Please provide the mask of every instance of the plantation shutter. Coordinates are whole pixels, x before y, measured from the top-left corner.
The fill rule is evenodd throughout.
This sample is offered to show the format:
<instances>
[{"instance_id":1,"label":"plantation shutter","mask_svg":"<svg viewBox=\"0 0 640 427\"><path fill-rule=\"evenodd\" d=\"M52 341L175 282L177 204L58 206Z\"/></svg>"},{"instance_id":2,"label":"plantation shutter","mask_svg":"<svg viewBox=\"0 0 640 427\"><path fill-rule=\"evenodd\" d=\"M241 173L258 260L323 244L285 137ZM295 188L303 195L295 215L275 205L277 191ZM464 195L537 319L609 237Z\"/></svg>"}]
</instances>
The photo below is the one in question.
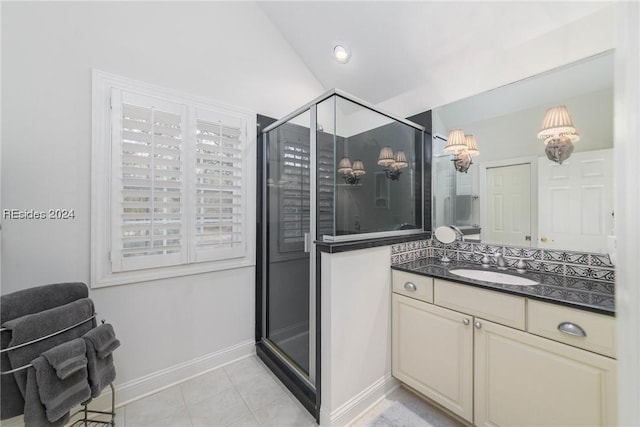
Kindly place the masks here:
<instances>
[{"instance_id":1,"label":"plantation shutter","mask_svg":"<svg viewBox=\"0 0 640 427\"><path fill-rule=\"evenodd\" d=\"M310 228L310 140L309 130L285 129L281 144L282 166L282 194L281 198L282 224L280 231L280 252L301 251L304 247L304 235Z\"/></svg>"},{"instance_id":2,"label":"plantation shutter","mask_svg":"<svg viewBox=\"0 0 640 427\"><path fill-rule=\"evenodd\" d=\"M244 222L246 208L242 191L246 183L245 168L246 160L244 156L246 140L246 122L240 118L197 108L195 154L195 212L193 216L194 230L192 246L195 256L195 261L203 261L242 257L246 252L246 240Z\"/></svg>"},{"instance_id":3,"label":"plantation shutter","mask_svg":"<svg viewBox=\"0 0 640 427\"><path fill-rule=\"evenodd\" d=\"M180 264L187 261L186 228L184 206L186 191L184 167L186 108L180 104L118 90L112 90L112 163L114 167L112 178L112 249L111 253L112 271L125 271Z\"/></svg>"},{"instance_id":4,"label":"plantation shutter","mask_svg":"<svg viewBox=\"0 0 640 427\"><path fill-rule=\"evenodd\" d=\"M335 184L334 180L336 179L334 156L334 136L323 132L317 132L317 203L318 207L317 216L317 239L321 239L325 235L334 236L334 208Z\"/></svg>"}]
</instances>

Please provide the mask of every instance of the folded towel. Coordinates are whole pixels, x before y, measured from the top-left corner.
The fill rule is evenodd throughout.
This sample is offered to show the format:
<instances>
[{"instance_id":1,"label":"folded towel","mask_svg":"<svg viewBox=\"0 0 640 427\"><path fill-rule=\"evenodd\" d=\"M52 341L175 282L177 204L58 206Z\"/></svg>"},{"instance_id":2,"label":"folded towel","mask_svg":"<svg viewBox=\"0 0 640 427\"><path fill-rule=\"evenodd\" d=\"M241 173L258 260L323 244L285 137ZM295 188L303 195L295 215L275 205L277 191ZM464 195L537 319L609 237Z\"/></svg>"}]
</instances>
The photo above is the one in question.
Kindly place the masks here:
<instances>
[{"instance_id":1,"label":"folded towel","mask_svg":"<svg viewBox=\"0 0 640 427\"><path fill-rule=\"evenodd\" d=\"M70 375L87 366L85 339L77 338L73 340L59 345L43 353L42 356L46 358L50 365L54 368L59 379L65 379Z\"/></svg>"},{"instance_id":2,"label":"folded towel","mask_svg":"<svg viewBox=\"0 0 640 427\"><path fill-rule=\"evenodd\" d=\"M30 314L36 313L69 303L79 299L88 297L88 287L83 283L58 283L24 289L0 296L0 324ZM0 419L6 419L14 417L23 413L25 403L21 392L13 375L1 375L0 380L0 390L2 390L2 403L0 407ZM0 358L1 371L7 371L12 369L7 353L1 353ZM0 336L0 345L2 349L7 348L11 339L11 332L3 332Z\"/></svg>"},{"instance_id":3,"label":"folded towel","mask_svg":"<svg viewBox=\"0 0 640 427\"><path fill-rule=\"evenodd\" d=\"M87 377L87 370L86 366L70 375L65 379L58 378L55 370L49 363L45 357L41 356L32 361L35 372L36 379L40 400L45 407L47 419L51 422L56 422L70 413L68 412L77 405L86 401L92 396Z\"/></svg>"},{"instance_id":4,"label":"folded towel","mask_svg":"<svg viewBox=\"0 0 640 427\"><path fill-rule=\"evenodd\" d=\"M86 352L88 363L88 374L92 397L97 397L103 389L114 381L116 376L115 368L113 364L113 359L112 350L121 344L115 337L111 324L104 324L88 332L84 337L86 341ZM96 351L95 341L103 343L103 357L100 356L100 352ZM113 336L113 341L109 344L104 344L106 340L99 340L99 337L104 337ZM104 349L111 349L106 356Z\"/></svg>"},{"instance_id":5,"label":"folded towel","mask_svg":"<svg viewBox=\"0 0 640 427\"><path fill-rule=\"evenodd\" d=\"M6 322L2 326L11 330L12 338L8 346L21 344L56 332L71 326L91 317L94 313L93 302L88 298L83 298L67 304L33 314L28 315ZM7 352L12 369L26 365L46 351L58 345L83 336L88 331L95 327L95 318L69 330L24 347ZM14 373L15 378L21 393L25 395L26 371L22 370Z\"/></svg>"},{"instance_id":6,"label":"folded towel","mask_svg":"<svg viewBox=\"0 0 640 427\"><path fill-rule=\"evenodd\" d=\"M57 427L62 427L68 422L70 417L69 414L64 415L58 420L52 423L47 418L46 409L40 400L36 378L35 370L32 366L27 369L27 376L25 396L24 415L24 423L25 427L42 427L46 426Z\"/></svg>"},{"instance_id":7,"label":"folded towel","mask_svg":"<svg viewBox=\"0 0 640 427\"><path fill-rule=\"evenodd\" d=\"M91 341L96 352L99 358L104 358L111 354L113 350L120 346L120 341L116 339L114 330L111 324L103 324L87 332L84 336L87 340Z\"/></svg>"}]
</instances>

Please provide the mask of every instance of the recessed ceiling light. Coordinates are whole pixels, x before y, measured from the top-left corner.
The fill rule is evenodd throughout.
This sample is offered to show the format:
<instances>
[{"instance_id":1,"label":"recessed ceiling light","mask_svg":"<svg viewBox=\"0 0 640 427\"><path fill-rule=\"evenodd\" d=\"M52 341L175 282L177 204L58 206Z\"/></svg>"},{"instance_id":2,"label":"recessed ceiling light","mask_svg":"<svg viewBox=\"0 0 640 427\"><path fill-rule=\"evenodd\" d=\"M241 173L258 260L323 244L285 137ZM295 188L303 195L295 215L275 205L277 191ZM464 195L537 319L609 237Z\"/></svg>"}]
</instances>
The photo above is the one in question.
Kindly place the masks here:
<instances>
[{"instance_id":1,"label":"recessed ceiling light","mask_svg":"<svg viewBox=\"0 0 640 427\"><path fill-rule=\"evenodd\" d=\"M346 46L341 44L338 44L334 46L334 56L336 60L340 63L344 64L348 62L350 58L351 54L351 53L350 49Z\"/></svg>"}]
</instances>

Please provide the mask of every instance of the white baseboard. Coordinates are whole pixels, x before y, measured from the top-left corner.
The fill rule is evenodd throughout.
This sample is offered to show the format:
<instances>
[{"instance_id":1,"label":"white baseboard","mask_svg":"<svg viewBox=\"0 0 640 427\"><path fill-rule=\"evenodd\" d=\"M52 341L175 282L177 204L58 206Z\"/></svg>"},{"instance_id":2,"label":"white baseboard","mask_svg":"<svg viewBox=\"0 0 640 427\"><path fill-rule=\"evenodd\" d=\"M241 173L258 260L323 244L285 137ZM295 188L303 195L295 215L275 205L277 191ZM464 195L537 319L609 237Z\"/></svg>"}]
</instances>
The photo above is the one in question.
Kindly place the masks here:
<instances>
[{"instance_id":1,"label":"white baseboard","mask_svg":"<svg viewBox=\"0 0 640 427\"><path fill-rule=\"evenodd\" d=\"M116 406L119 407L200 375L256 353L255 352L255 343L252 339L238 344L185 362L116 386ZM110 407L110 392L108 389L95 401L95 409L101 409L97 406L106 403Z\"/></svg>"},{"instance_id":2,"label":"white baseboard","mask_svg":"<svg viewBox=\"0 0 640 427\"><path fill-rule=\"evenodd\" d=\"M326 405L321 406L320 417L320 425L323 427L338 427L347 426L355 420L366 411L398 387L400 383L389 373L375 382L339 407L330 412L326 409Z\"/></svg>"},{"instance_id":3,"label":"white baseboard","mask_svg":"<svg viewBox=\"0 0 640 427\"><path fill-rule=\"evenodd\" d=\"M122 384L115 386L116 402L116 407L122 406L205 373L251 355L255 353L255 343L252 339L207 355L202 356L191 360ZM96 410L111 410L111 388L105 388L101 394L88 405L89 409ZM21 415L1 422L2 427L24 427L24 417ZM72 413L81 407L78 406Z\"/></svg>"}]
</instances>

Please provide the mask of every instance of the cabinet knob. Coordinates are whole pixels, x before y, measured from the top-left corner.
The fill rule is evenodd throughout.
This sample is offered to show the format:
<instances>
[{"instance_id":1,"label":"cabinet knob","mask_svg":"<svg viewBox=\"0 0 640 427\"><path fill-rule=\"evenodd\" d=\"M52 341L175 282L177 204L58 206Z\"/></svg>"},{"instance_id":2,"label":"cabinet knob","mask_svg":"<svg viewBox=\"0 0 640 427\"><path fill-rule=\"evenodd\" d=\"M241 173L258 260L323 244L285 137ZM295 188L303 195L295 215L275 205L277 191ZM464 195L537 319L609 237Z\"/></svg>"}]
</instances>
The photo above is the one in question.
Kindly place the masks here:
<instances>
[{"instance_id":1,"label":"cabinet knob","mask_svg":"<svg viewBox=\"0 0 640 427\"><path fill-rule=\"evenodd\" d=\"M464 325L468 325L470 324L470 320L468 318L464 318L462 321L462 322Z\"/></svg>"},{"instance_id":2,"label":"cabinet knob","mask_svg":"<svg viewBox=\"0 0 640 427\"><path fill-rule=\"evenodd\" d=\"M406 282L404 285L404 288L407 290L412 291L416 291L417 289L416 285L414 283L410 282Z\"/></svg>"},{"instance_id":3,"label":"cabinet knob","mask_svg":"<svg viewBox=\"0 0 640 427\"><path fill-rule=\"evenodd\" d=\"M580 337L586 337L586 332L579 325L568 322L563 322L558 325L557 329L560 330L559 331L569 335Z\"/></svg>"},{"instance_id":4,"label":"cabinet knob","mask_svg":"<svg viewBox=\"0 0 640 427\"><path fill-rule=\"evenodd\" d=\"M477 329L481 329L482 325L479 321L476 321L475 324L475 328Z\"/></svg>"}]
</instances>

